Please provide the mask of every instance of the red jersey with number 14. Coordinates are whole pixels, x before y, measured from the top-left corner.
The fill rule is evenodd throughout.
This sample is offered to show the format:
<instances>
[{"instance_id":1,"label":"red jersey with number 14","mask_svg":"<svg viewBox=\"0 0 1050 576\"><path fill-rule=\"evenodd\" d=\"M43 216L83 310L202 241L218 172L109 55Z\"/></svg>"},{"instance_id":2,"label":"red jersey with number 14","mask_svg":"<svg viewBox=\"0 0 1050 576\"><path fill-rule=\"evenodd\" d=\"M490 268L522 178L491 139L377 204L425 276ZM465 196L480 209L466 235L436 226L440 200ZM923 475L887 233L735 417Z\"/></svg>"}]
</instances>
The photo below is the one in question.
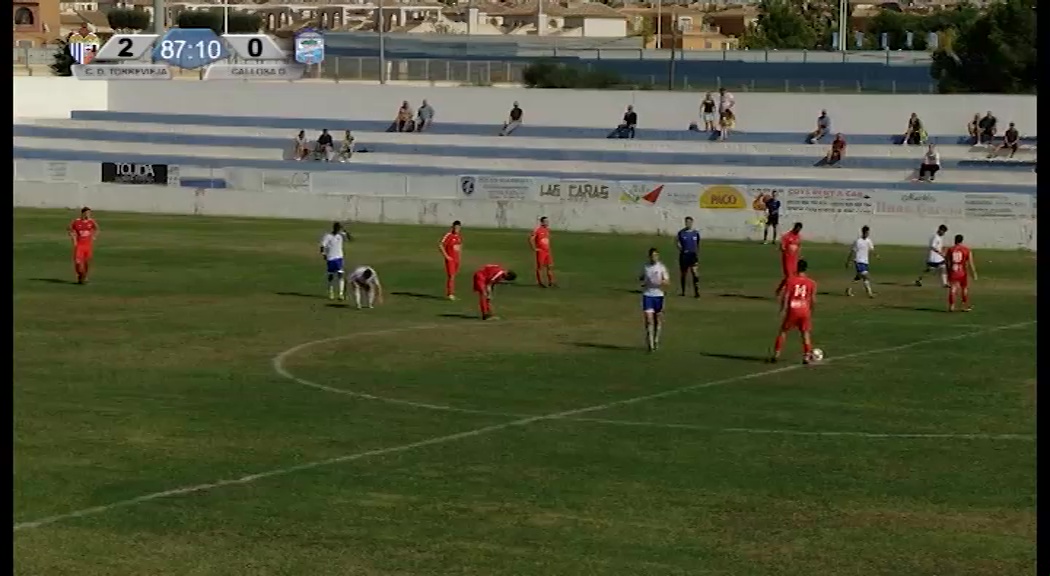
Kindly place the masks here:
<instances>
[{"instance_id":1,"label":"red jersey with number 14","mask_svg":"<svg viewBox=\"0 0 1050 576\"><path fill-rule=\"evenodd\" d=\"M789 316L808 316L812 313L813 305L813 299L816 292L816 284L814 280L806 276L795 276L787 280L785 287L784 296L786 303L786 314Z\"/></svg>"},{"instance_id":2,"label":"red jersey with number 14","mask_svg":"<svg viewBox=\"0 0 1050 576\"><path fill-rule=\"evenodd\" d=\"M946 258L949 264L949 278L953 280L965 280L967 277L969 264L971 260L971 251L967 246L960 244L956 244L949 248L946 254Z\"/></svg>"},{"instance_id":3,"label":"red jersey with number 14","mask_svg":"<svg viewBox=\"0 0 1050 576\"><path fill-rule=\"evenodd\" d=\"M92 219L83 219L79 218L72 221L68 229L74 234L77 245L84 246L89 246L92 244L98 229L96 222Z\"/></svg>"}]
</instances>

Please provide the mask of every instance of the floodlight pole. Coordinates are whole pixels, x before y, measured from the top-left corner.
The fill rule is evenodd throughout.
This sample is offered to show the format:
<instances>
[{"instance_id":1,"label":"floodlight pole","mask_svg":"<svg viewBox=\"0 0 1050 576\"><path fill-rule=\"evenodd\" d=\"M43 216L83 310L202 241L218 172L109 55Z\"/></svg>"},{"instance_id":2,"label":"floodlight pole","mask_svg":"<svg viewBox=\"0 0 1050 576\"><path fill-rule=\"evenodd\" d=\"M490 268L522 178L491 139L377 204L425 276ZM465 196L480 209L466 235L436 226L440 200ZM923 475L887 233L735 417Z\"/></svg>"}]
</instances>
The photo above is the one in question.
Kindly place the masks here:
<instances>
[{"instance_id":1,"label":"floodlight pole","mask_svg":"<svg viewBox=\"0 0 1050 576\"><path fill-rule=\"evenodd\" d=\"M153 25L154 33L158 35L164 35L166 28L166 19L165 4L164 0L153 0Z\"/></svg>"},{"instance_id":2,"label":"floodlight pole","mask_svg":"<svg viewBox=\"0 0 1050 576\"><path fill-rule=\"evenodd\" d=\"M385 41L385 25L384 6L385 0L376 0L378 3L378 20L379 48L380 84L387 84L387 79Z\"/></svg>"}]
</instances>

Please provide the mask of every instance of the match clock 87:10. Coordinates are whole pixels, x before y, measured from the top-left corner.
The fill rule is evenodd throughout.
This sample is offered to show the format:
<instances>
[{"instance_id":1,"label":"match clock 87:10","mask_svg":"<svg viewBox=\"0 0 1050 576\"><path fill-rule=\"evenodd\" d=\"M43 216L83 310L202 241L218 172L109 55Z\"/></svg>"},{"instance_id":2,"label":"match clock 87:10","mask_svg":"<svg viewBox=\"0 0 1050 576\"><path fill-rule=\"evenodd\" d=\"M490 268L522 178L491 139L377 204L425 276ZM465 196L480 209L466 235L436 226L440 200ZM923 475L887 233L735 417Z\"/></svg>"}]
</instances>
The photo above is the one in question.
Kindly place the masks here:
<instances>
[{"instance_id":1,"label":"match clock 87:10","mask_svg":"<svg viewBox=\"0 0 1050 576\"><path fill-rule=\"evenodd\" d=\"M154 44L153 57L154 62L161 62L184 69L196 69L228 58L230 54L225 42L210 29L193 29L171 28Z\"/></svg>"}]
</instances>

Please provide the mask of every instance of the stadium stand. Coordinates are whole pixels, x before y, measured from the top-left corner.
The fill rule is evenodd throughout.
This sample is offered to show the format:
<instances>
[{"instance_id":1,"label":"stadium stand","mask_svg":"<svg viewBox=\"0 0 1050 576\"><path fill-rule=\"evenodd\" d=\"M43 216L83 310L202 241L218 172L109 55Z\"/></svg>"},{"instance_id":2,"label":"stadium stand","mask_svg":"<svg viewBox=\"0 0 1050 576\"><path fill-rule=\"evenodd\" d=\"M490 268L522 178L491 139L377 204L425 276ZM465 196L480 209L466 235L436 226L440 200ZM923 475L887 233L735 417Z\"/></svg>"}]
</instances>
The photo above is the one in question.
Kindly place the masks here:
<instances>
[{"instance_id":1,"label":"stadium stand","mask_svg":"<svg viewBox=\"0 0 1050 576\"><path fill-rule=\"evenodd\" d=\"M389 119L362 120L159 114L92 111L75 111L70 120L29 120L14 126L14 157L55 160L160 163L208 167L252 167L275 170L306 167L292 161L292 137L301 129L312 139L324 128L337 135L353 129L359 153L348 163L309 162L309 170L442 175L489 174L628 180L644 177L667 181L812 187L1035 193L1035 138L1025 138L1016 158L988 158L988 148L969 146L965 135L929 136L941 155L941 169L935 182L915 182L926 146L897 146L900 136L846 134L849 147L845 159L834 167L817 167L827 150L827 144L805 144L806 133L735 132L727 142L713 142L707 133L639 129L635 140L607 140L608 129L524 125L509 138L499 138L500 125L436 123L426 134L388 133Z\"/></svg>"}]
</instances>

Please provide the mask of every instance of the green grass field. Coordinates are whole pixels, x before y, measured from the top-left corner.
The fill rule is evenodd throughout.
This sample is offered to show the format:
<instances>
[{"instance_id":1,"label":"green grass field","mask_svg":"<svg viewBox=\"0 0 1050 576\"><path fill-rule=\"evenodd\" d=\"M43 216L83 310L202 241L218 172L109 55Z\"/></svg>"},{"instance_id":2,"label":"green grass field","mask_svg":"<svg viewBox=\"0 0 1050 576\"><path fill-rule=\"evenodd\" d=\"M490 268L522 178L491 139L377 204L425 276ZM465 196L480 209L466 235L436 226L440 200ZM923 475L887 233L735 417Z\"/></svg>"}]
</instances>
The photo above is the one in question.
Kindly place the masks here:
<instances>
[{"instance_id":1,"label":"green grass field","mask_svg":"<svg viewBox=\"0 0 1050 576\"><path fill-rule=\"evenodd\" d=\"M1000 576L1035 574L1035 256L1029 253L977 251L980 280L973 285L975 312L948 315L940 288L910 286L925 251L883 246L873 267L878 299L841 296L852 274L844 268L845 247L808 244L803 249L822 291L814 335L829 360L811 368L795 364L800 342L794 334L786 352L792 363L763 364L777 326L775 248L754 243L706 242L702 253L703 299L669 298L663 348L653 356L644 351L635 278L646 249L655 244L673 261L671 238L554 234L561 289L533 288L525 232L466 229L459 303L442 300L443 276L434 228L355 224L347 262L375 265L393 295L378 309L360 311L328 304L316 243L328 224L320 222L97 214L101 227L92 285L72 285L69 243L63 232L72 212L16 210L14 246L15 362L15 572L24 575L485 575ZM522 282L497 290L498 323L477 320L467 272L494 260L524 272Z\"/></svg>"}]
</instances>

